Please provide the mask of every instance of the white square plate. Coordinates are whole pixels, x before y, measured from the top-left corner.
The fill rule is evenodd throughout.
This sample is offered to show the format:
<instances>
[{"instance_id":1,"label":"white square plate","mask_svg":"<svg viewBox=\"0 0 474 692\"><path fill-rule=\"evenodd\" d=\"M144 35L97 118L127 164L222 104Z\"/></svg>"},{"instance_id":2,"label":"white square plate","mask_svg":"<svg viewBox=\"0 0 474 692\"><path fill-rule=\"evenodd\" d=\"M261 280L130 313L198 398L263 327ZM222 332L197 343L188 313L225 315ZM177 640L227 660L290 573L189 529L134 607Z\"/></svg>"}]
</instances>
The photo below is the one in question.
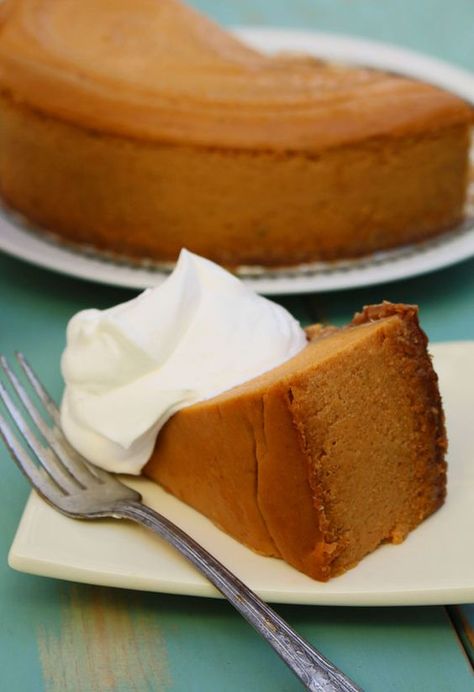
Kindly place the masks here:
<instances>
[{"instance_id":1,"label":"white square plate","mask_svg":"<svg viewBox=\"0 0 474 692\"><path fill-rule=\"evenodd\" d=\"M158 510L194 537L267 601L289 603L352 605L412 605L459 603L474 601L474 341L431 345L435 367L438 373L446 413L449 442L449 468L448 497L445 506L421 525L399 546L383 545L349 572L326 583L313 581L280 560L258 556L222 532L204 517L147 480L127 478L127 482L142 493L146 503ZM217 597L218 593L196 570L160 539L137 526L114 520L88 522L73 520L58 514L32 492L28 501L9 555L9 563L15 569L34 574L94 584L179 594Z\"/></svg>"}]
</instances>

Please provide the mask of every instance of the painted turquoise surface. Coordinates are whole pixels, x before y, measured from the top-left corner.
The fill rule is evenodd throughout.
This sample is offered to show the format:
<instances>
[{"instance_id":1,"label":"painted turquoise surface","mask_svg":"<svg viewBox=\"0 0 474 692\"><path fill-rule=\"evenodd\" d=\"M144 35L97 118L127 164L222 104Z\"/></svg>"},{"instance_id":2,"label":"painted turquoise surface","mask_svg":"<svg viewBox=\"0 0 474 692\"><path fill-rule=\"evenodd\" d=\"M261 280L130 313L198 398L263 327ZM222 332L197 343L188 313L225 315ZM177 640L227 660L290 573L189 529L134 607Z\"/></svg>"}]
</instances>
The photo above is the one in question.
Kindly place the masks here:
<instances>
[{"instance_id":1,"label":"painted turquoise surface","mask_svg":"<svg viewBox=\"0 0 474 692\"><path fill-rule=\"evenodd\" d=\"M386 0L240 0L221 2L214 0L193 0L189 4L208 14L221 23L232 26L246 24L306 29L371 38L404 46L452 61L471 69L474 62L474 3L470 0Z\"/></svg>"},{"instance_id":2,"label":"painted turquoise surface","mask_svg":"<svg viewBox=\"0 0 474 692\"><path fill-rule=\"evenodd\" d=\"M91 692L165 690L188 692L292 691L301 688L279 660L224 602L80 586L16 573L7 567L6 558L29 488L0 447L0 692ZM384 608L364 609L280 606L276 609L305 636L370 692L467 692L473 689L472 673L444 608ZM226 24L251 24L312 29L364 36L414 48L474 69L474 2L470 0L419 0L251 0L218 1L194 0L191 4ZM57 398L62 387L57 363L64 344L64 328L71 314L88 306L104 307L130 298L135 292L72 279L0 255L0 350L9 353L18 348L27 352ZM432 341L474 339L474 260L469 260L449 269L401 282L343 292L278 298L305 324L318 320L343 324L361 305L386 299L420 304L423 325ZM91 649L91 645L110 657L109 663L100 663ZM472 606L465 610L472 622Z\"/></svg>"}]
</instances>

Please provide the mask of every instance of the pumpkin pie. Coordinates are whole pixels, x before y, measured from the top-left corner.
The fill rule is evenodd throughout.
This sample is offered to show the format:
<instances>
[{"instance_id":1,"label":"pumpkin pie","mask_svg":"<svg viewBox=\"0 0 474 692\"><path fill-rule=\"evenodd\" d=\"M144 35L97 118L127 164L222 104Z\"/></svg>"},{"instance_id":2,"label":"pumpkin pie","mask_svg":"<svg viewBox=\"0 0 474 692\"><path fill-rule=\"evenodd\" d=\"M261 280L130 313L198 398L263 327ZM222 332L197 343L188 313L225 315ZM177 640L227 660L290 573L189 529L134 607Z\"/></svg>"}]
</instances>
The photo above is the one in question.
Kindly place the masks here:
<instances>
[{"instance_id":1,"label":"pumpkin pie","mask_svg":"<svg viewBox=\"0 0 474 692\"><path fill-rule=\"evenodd\" d=\"M7 204L63 240L129 258L174 261L183 246L228 266L247 264L278 265L352 257L430 238L462 220L466 193L471 107L450 93L421 82L368 69L327 64L307 58L263 55L178 0L6 0L0 10L0 192Z\"/></svg>"},{"instance_id":2,"label":"pumpkin pie","mask_svg":"<svg viewBox=\"0 0 474 692\"><path fill-rule=\"evenodd\" d=\"M286 363L225 393L177 412L162 428L153 454L143 473L206 516L231 536L263 555L279 557L315 579L324 581L354 566L383 542L401 543L408 533L442 505L446 490L446 464L444 458L447 445L443 412L435 373L427 349L427 338L419 326L415 306L386 303L365 308L346 328L309 327L307 346Z\"/></svg>"}]
</instances>

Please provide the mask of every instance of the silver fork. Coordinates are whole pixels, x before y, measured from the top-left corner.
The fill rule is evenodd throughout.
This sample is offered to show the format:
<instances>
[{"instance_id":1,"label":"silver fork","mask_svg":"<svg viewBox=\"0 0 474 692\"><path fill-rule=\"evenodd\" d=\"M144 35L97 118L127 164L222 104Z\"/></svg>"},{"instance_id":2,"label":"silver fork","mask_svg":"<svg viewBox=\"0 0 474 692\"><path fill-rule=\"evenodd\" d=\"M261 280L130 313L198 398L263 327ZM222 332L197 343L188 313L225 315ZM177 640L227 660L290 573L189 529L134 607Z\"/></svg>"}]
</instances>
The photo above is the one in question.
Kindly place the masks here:
<instances>
[{"instance_id":1,"label":"silver fork","mask_svg":"<svg viewBox=\"0 0 474 692\"><path fill-rule=\"evenodd\" d=\"M323 692L356 692L362 690L356 685L298 634L273 610L232 573L193 539L170 521L141 502L140 494L123 484L113 475L90 464L70 446L61 430L59 412L57 407L22 354L17 352L16 357L23 373L42 404L43 412L36 406L5 358L0 356L0 365L22 405L37 428L36 433L0 380L0 396L17 429L29 447L30 452L21 444L4 417L0 413L0 432L13 458L40 496L53 507L69 517L80 519L114 518L131 520L150 529L172 545L208 578L211 583L224 595L237 610L268 642L308 690Z\"/></svg>"}]
</instances>

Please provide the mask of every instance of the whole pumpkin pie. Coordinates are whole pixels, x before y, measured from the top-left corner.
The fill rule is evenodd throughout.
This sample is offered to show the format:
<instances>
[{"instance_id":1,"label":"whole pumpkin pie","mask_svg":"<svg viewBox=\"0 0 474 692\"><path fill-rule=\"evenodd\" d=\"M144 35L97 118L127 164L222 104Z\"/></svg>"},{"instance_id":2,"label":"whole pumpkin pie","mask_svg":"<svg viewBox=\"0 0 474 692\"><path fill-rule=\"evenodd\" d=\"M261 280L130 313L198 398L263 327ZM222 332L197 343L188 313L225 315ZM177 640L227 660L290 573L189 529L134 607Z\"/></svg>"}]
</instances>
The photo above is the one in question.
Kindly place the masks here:
<instances>
[{"instance_id":1,"label":"whole pumpkin pie","mask_svg":"<svg viewBox=\"0 0 474 692\"><path fill-rule=\"evenodd\" d=\"M182 246L228 265L247 264L280 265L355 256L429 238L461 220L466 194L471 108L457 97L427 84L367 69L336 66L309 59L262 55L177 0L6 0L0 9L0 192L6 202L34 222L67 241L137 259L175 260Z\"/></svg>"},{"instance_id":2,"label":"whole pumpkin pie","mask_svg":"<svg viewBox=\"0 0 474 692\"><path fill-rule=\"evenodd\" d=\"M153 455L143 472L206 516L232 536L263 555L280 557L315 579L326 580L349 569L384 541L399 543L417 525L442 505L446 490L446 430L436 376L426 349L428 340L419 326L415 306L388 304L366 307L346 328L308 328L308 345L289 361L260 376L211 399L193 405L174 414L160 432Z\"/></svg>"}]
</instances>

